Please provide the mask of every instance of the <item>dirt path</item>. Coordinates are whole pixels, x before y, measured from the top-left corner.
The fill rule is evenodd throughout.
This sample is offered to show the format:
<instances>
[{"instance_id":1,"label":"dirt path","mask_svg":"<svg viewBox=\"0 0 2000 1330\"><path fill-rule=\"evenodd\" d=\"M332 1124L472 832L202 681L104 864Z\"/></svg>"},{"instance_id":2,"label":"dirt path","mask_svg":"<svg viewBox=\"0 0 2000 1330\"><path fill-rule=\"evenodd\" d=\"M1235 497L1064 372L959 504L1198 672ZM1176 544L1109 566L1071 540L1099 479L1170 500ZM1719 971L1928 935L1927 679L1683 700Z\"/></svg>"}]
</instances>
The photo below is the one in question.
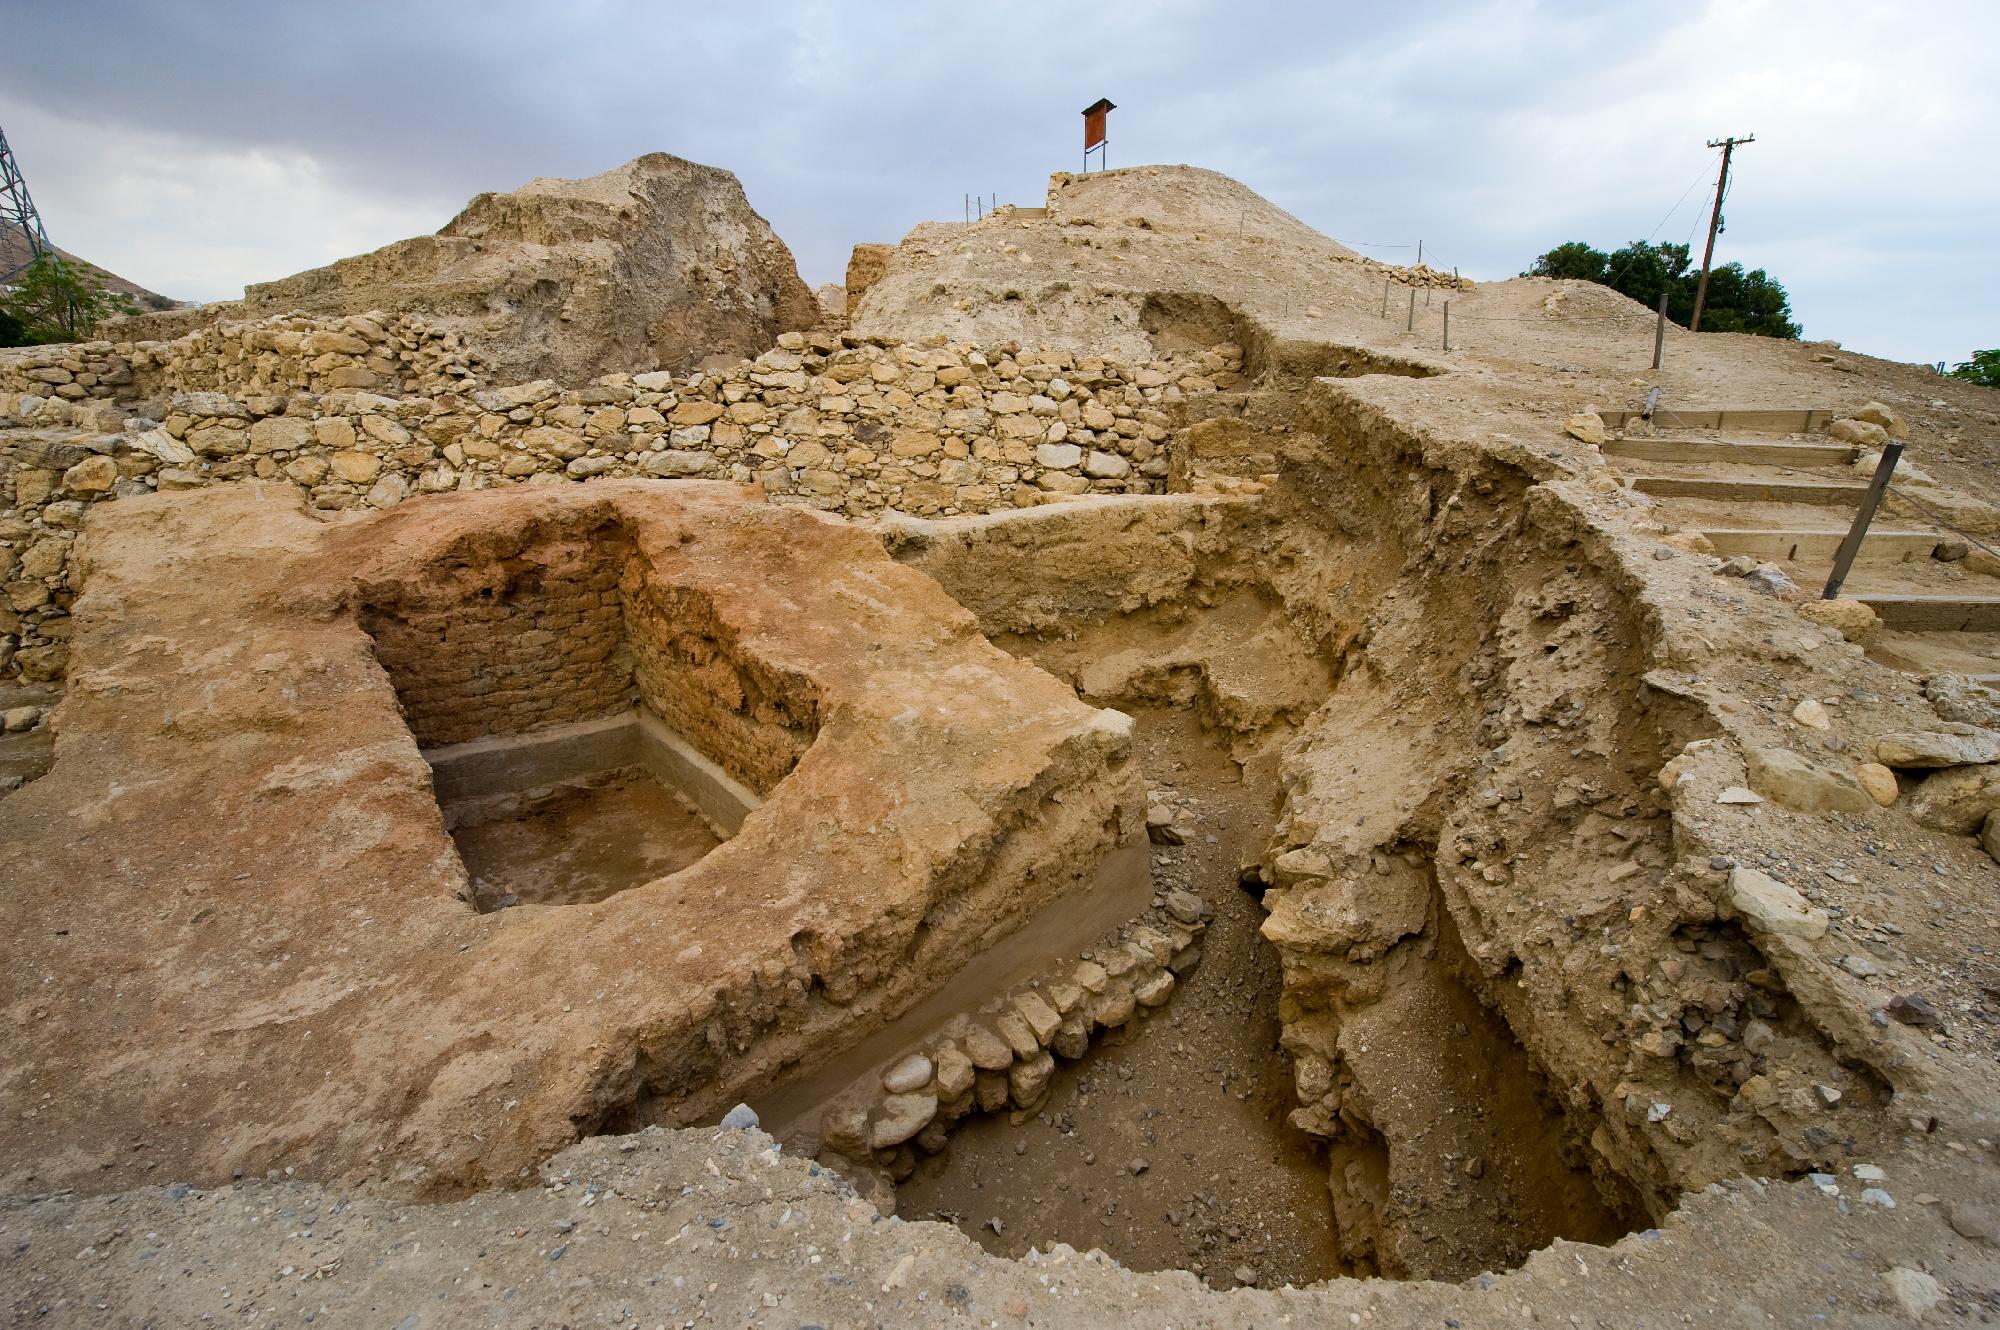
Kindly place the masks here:
<instances>
[{"instance_id":1,"label":"dirt path","mask_svg":"<svg viewBox=\"0 0 2000 1330\"><path fill-rule=\"evenodd\" d=\"M1190 810L1188 845L1154 847L1155 885L1194 890L1215 909L1202 960L1165 1012L1059 1070L1046 1109L1016 1126L997 1114L968 1124L898 1190L902 1216L953 1220L992 1253L1014 1256L1058 1242L1103 1250L1132 1269L1191 1269L1216 1286L1303 1284L1341 1273L1322 1159L1285 1117L1293 1102L1289 1061L1278 1047L1278 957L1257 932L1264 912L1238 884L1239 865L1255 861L1270 833L1274 787L1256 765L1244 776L1185 709L1136 710L1141 763L1151 786Z\"/></svg>"}]
</instances>

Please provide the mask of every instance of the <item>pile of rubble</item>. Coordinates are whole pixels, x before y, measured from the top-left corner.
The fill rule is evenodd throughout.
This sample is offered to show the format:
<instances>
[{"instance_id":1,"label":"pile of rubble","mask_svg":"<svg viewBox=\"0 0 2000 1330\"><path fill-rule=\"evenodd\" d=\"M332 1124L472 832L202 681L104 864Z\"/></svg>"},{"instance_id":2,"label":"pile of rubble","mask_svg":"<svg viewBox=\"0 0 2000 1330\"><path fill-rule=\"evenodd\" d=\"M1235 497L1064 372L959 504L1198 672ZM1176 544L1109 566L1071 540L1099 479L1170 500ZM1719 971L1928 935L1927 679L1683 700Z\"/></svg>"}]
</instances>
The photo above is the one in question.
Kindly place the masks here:
<instances>
[{"instance_id":1,"label":"pile of rubble","mask_svg":"<svg viewBox=\"0 0 2000 1330\"><path fill-rule=\"evenodd\" d=\"M1454 290L1471 290L1475 286L1471 279L1430 267L1420 262L1410 266L1392 265L1363 255L1355 255L1341 260L1358 266L1378 279L1391 280L1408 287Z\"/></svg>"}]
</instances>

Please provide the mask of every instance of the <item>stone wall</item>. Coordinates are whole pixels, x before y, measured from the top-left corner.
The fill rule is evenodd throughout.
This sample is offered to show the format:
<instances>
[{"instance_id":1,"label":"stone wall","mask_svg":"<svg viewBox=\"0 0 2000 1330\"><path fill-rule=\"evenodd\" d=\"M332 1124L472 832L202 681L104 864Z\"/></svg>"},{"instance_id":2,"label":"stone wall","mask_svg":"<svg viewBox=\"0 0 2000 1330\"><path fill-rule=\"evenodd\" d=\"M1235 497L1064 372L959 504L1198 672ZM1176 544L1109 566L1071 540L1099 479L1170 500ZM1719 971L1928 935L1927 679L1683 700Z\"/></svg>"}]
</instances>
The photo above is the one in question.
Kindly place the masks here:
<instances>
[{"instance_id":1,"label":"stone wall","mask_svg":"<svg viewBox=\"0 0 2000 1330\"><path fill-rule=\"evenodd\" d=\"M89 502L252 478L298 486L323 511L390 506L413 494L622 476L714 479L760 485L772 499L865 518L889 509L920 516L974 514L1092 494L1159 494L1167 489L1167 444L1195 400L1241 384L1241 350L1226 344L1197 355L1136 364L1012 346L885 344L825 332L783 335L780 347L722 372L615 374L587 387L564 389L549 381L486 389L471 386L469 363L413 319L383 325L402 378L465 386L398 396L361 388L297 389L388 364L387 348L358 358L324 339L373 336L369 319L343 319L341 331L300 319L218 327L157 347L88 344L13 352L0 366L0 389L0 513L0 675L60 677L69 597L68 551ZM226 383L230 392L192 386L146 397L149 385Z\"/></svg>"},{"instance_id":2,"label":"stone wall","mask_svg":"<svg viewBox=\"0 0 2000 1330\"><path fill-rule=\"evenodd\" d=\"M396 395L445 391L476 385L485 366L457 333L441 329L419 317L372 314L336 319L314 319L298 316L213 324L171 341L98 341L0 350L0 392L26 393L77 401L93 399L139 402L185 392L218 391L249 398L360 389Z\"/></svg>"}]
</instances>

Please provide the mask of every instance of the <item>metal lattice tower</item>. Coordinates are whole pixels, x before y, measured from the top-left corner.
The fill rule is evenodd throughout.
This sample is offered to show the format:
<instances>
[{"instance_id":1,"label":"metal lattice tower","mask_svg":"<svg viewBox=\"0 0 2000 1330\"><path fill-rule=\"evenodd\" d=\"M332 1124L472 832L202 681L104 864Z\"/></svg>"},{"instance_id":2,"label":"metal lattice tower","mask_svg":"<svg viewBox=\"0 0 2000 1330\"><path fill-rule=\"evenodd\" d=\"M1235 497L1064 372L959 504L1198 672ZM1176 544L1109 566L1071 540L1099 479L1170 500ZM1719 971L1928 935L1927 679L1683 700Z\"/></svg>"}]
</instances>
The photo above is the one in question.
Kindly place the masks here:
<instances>
[{"instance_id":1,"label":"metal lattice tower","mask_svg":"<svg viewBox=\"0 0 2000 1330\"><path fill-rule=\"evenodd\" d=\"M55 260L55 254L26 183L4 134L0 129L0 230L18 230L25 238L29 258L0 272L0 283L5 283L23 271L38 258L47 255Z\"/></svg>"}]
</instances>

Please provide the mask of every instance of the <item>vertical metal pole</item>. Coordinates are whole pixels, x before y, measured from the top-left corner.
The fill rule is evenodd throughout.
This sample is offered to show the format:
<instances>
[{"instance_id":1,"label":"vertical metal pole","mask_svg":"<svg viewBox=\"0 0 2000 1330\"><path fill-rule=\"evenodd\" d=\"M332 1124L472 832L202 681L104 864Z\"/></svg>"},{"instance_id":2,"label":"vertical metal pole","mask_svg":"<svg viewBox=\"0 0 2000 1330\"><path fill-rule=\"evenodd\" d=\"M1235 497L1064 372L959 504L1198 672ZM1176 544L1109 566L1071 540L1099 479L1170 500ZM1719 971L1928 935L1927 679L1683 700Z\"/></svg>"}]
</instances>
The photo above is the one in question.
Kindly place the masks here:
<instances>
[{"instance_id":1,"label":"vertical metal pole","mask_svg":"<svg viewBox=\"0 0 2000 1330\"><path fill-rule=\"evenodd\" d=\"M1423 250L1423 242L1420 237L1417 247L1417 255L1416 260L1417 266L1422 266Z\"/></svg>"},{"instance_id":2,"label":"vertical metal pole","mask_svg":"<svg viewBox=\"0 0 2000 1330\"><path fill-rule=\"evenodd\" d=\"M1878 505L1889 484L1904 447L1902 442L1890 442L1885 445L1881 459L1862 501L1850 530L1838 550L1832 572L1822 592L1822 599L1835 599L1859 551Z\"/></svg>"},{"instance_id":3,"label":"vertical metal pole","mask_svg":"<svg viewBox=\"0 0 2000 1330\"><path fill-rule=\"evenodd\" d=\"M1390 292L1392 284L1390 280L1385 280L1381 317L1386 319Z\"/></svg>"},{"instance_id":4,"label":"vertical metal pole","mask_svg":"<svg viewBox=\"0 0 2000 1330\"><path fill-rule=\"evenodd\" d=\"M1443 304L1443 338L1442 349L1446 352L1450 351L1449 334L1449 313L1450 301L1446 300Z\"/></svg>"},{"instance_id":5,"label":"vertical metal pole","mask_svg":"<svg viewBox=\"0 0 2000 1330\"><path fill-rule=\"evenodd\" d=\"M1413 285L1410 289L1409 312L1405 331L1414 331L1414 314L1416 299L1416 289Z\"/></svg>"},{"instance_id":6,"label":"vertical metal pole","mask_svg":"<svg viewBox=\"0 0 2000 1330\"><path fill-rule=\"evenodd\" d=\"M1666 324L1669 293L1668 289L1663 289L1659 300L1657 316L1655 344L1652 365L1652 370L1659 371L1662 366L1664 331Z\"/></svg>"}]
</instances>

